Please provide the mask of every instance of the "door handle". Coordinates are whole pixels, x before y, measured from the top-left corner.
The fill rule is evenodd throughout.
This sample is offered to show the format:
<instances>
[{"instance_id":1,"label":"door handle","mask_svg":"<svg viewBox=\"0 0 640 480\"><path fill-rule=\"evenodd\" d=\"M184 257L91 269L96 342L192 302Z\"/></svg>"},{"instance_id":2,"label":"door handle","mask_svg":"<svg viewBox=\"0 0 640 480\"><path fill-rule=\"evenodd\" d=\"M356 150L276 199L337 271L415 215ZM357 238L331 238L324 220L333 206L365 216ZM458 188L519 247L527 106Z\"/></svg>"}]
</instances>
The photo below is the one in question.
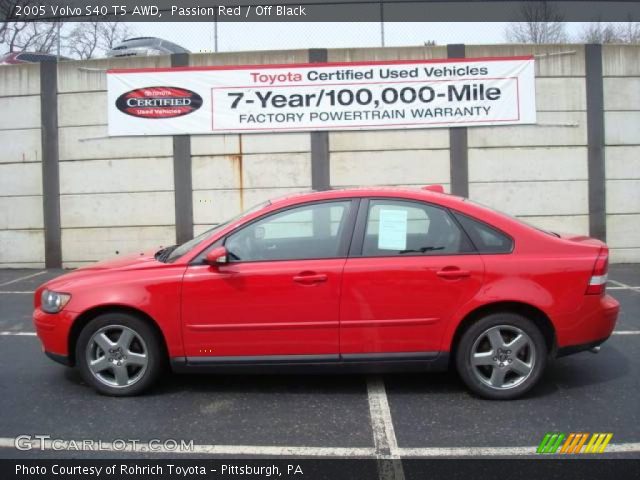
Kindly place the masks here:
<instances>
[{"instance_id":1,"label":"door handle","mask_svg":"<svg viewBox=\"0 0 640 480\"><path fill-rule=\"evenodd\" d=\"M436 272L439 277L446 279L457 279L471 276L471 272L467 270L462 270L455 267L445 267L445 268Z\"/></svg>"},{"instance_id":2,"label":"door handle","mask_svg":"<svg viewBox=\"0 0 640 480\"><path fill-rule=\"evenodd\" d=\"M314 284L323 282L327 281L327 274L301 274L293 276L293 281L298 283L305 284Z\"/></svg>"}]
</instances>

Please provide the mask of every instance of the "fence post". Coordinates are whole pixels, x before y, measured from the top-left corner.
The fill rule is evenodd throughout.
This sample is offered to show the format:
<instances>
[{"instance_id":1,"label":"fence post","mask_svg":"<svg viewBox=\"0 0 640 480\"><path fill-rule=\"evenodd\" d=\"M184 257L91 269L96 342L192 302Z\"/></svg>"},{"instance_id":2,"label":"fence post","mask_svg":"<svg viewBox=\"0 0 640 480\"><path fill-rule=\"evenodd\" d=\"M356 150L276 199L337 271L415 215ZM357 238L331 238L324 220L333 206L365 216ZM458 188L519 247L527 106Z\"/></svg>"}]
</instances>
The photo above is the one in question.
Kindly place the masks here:
<instances>
[{"instance_id":1,"label":"fence post","mask_svg":"<svg viewBox=\"0 0 640 480\"><path fill-rule=\"evenodd\" d=\"M329 133L326 131L315 131L310 133L311 149L311 185L314 190L326 190L330 189L330 163L329 140ZM309 63L320 63L327 62L328 57L328 53L327 49L309 49Z\"/></svg>"},{"instance_id":2,"label":"fence post","mask_svg":"<svg viewBox=\"0 0 640 480\"><path fill-rule=\"evenodd\" d=\"M180 244L192 239L194 235L193 222L193 200L192 177L191 142L191 135L173 135L173 161L174 183L175 209L176 237L176 243ZM189 56L187 53L171 54L171 67L189 66Z\"/></svg>"},{"instance_id":3,"label":"fence post","mask_svg":"<svg viewBox=\"0 0 640 480\"><path fill-rule=\"evenodd\" d=\"M589 235L604 241L606 240L606 188L605 165L605 136L603 86L602 44L586 44L585 49L586 101L587 113L588 165L588 199L589 221Z\"/></svg>"},{"instance_id":4,"label":"fence post","mask_svg":"<svg viewBox=\"0 0 640 480\"><path fill-rule=\"evenodd\" d=\"M450 147L449 145L450 159L450 177L451 181L450 188L453 194L465 197L469 197L468 172L468 150L467 127L450 127L449 131ZM447 54L448 58L465 58L465 44L449 44L447 47Z\"/></svg>"},{"instance_id":5,"label":"fence post","mask_svg":"<svg viewBox=\"0 0 640 480\"><path fill-rule=\"evenodd\" d=\"M42 187L45 263L45 268L62 268L61 238L60 205L59 166L58 127L57 80L57 62L41 62L40 67L40 89L41 123L42 169Z\"/></svg>"}]
</instances>

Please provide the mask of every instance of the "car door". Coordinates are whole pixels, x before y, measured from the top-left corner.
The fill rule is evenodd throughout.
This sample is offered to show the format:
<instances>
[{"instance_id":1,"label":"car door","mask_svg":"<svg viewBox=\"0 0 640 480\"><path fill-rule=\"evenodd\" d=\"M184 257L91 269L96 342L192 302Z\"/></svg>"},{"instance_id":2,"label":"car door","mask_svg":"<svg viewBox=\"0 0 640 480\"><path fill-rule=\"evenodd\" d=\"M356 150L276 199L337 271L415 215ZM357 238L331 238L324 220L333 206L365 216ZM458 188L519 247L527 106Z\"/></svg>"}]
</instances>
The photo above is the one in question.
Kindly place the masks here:
<instances>
[{"instance_id":1,"label":"car door","mask_svg":"<svg viewBox=\"0 0 640 480\"><path fill-rule=\"evenodd\" d=\"M345 358L366 354L386 354L416 352L438 352L445 325L457 309L474 296L481 286L484 272L483 262L456 221L446 209L423 202L382 198L361 201L351 252L344 269L341 303L341 322L340 335L341 353Z\"/></svg>"},{"instance_id":2,"label":"car door","mask_svg":"<svg viewBox=\"0 0 640 480\"><path fill-rule=\"evenodd\" d=\"M187 357L206 357L212 361L234 357L309 355L324 359L339 358L339 302L342 274L355 218L354 204L358 200L342 199L299 205L271 213L237 229L212 247L224 244L228 253L228 263L217 267L199 263L189 266L183 280L182 305L183 338Z\"/></svg>"}]
</instances>

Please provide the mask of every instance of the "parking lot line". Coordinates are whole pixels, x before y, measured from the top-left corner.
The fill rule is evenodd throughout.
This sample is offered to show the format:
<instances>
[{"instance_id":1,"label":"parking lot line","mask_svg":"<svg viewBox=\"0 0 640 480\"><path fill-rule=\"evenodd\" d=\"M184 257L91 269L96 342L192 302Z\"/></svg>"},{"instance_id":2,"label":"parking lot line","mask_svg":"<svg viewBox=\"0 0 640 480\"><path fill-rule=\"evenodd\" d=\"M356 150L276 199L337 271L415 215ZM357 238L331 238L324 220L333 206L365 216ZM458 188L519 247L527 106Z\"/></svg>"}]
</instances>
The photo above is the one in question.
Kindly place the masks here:
<instances>
[{"instance_id":1,"label":"parking lot line","mask_svg":"<svg viewBox=\"0 0 640 480\"><path fill-rule=\"evenodd\" d=\"M378 476L380 480L405 480L403 468L397 453L398 449L398 445L393 424L384 382L380 376L372 376L367 378L367 390L369 405L371 424L373 435L376 456L380 461L378 464Z\"/></svg>"},{"instance_id":2,"label":"parking lot line","mask_svg":"<svg viewBox=\"0 0 640 480\"><path fill-rule=\"evenodd\" d=\"M169 449L161 444L155 445L151 449L149 444L143 442L127 443L123 445L94 440L94 445L99 445L99 449L94 451L160 453L187 454L234 455L259 456L270 456L321 457L337 457L370 458L375 457L375 450L370 447L317 447L283 446L230 445L212 445L194 444L192 449L184 450L177 450ZM60 443L59 439L55 439L56 444L51 440L45 440L42 447L37 440L33 450L51 450ZM15 438L3 437L0 441L0 448L15 448ZM83 440L74 440L77 445L82 445Z\"/></svg>"},{"instance_id":3,"label":"parking lot line","mask_svg":"<svg viewBox=\"0 0 640 480\"><path fill-rule=\"evenodd\" d=\"M608 282L610 282L618 286L613 287L607 287L607 289L618 290L628 290L640 292L640 286L632 286L609 278Z\"/></svg>"},{"instance_id":4,"label":"parking lot line","mask_svg":"<svg viewBox=\"0 0 640 480\"><path fill-rule=\"evenodd\" d=\"M47 273L47 269L42 271L38 272L22 277L5 282L0 284L0 288L1 287L19 282L25 280Z\"/></svg>"},{"instance_id":5,"label":"parking lot line","mask_svg":"<svg viewBox=\"0 0 640 480\"><path fill-rule=\"evenodd\" d=\"M0 331L0 336L36 336L36 332L28 332L8 331Z\"/></svg>"},{"instance_id":6,"label":"parking lot line","mask_svg":"<svg viewBox=\"0 0 640 480\"><path fill-rule=\"evenodd\" d=\"M93 445L99 445L99 449L93 451L105 451L123 453L131 452L185 454L231 455L260 456L309 457L320 457L377 458L376 448L360 447L312 447L288 446L221 445L193 444L191 448L182 450L169 449L161 444L154 444L152 450L148 443L141 442L118 444L93 439ZM514 456L534 455L538 446L523 446L521 447L453 447L397 448L396 453L399 458L442 457ZM630 443L609 444L605 453L640 453L640 442L628 442ZM43 447L37 442L33 446L34 450L54 450L54 441L45 439ZM0 440L0 448L15 448L15 438L3 437ZM55 439L57 450L61 442L73 442L66 439ZM72 441L81 446L84 439Z\"/></svg>"},{"instance_id":7,"label":"parking lot line","mask_svg":"<svg viewBox=\"0 0 640 480\"><path fill-rule=\"evenodd\" d=\"M629 330L625 331L615 331L611 333L614 335L640 335L640 330Z\"/></svg>"},{"instance_id":8,"label":"parking lot line","mask_svg":"<svg viewBox=\"0 0 640 480\"><path fill-rule=\"evenodd\" d=\"M0 294L32 294L35 292L33 291L0 291Z\"/></svg>"},{"instance_id":9,"label":"parking lot line","mask_svg":"<svg viewBox=\"0 0 640 480\"><path fill-rule=\"evenodd\" d=\"M398 452L402 458L429 457L465 457L488 456L511 456L536 455L537 446L529 446L527 447L438 447L416 448L399 448ZM605 453L635 453L640 452L640 442L632 443L608 444ZM589 458L594 458L590 455Z\"/></svg>"},{"instance_id":10,"label":"parking lot line","mask_svg":"<svg viewBox=\"0 0 640 480\"><path fill-rule=\"evenodd\" d=\"M379 376L367 377L367 389L370 413L372 424L375 448L380 454L389 455L392 450L396 450L398 446L393 425L385 387L383 380Z\"/></svg>"}]
</instances>

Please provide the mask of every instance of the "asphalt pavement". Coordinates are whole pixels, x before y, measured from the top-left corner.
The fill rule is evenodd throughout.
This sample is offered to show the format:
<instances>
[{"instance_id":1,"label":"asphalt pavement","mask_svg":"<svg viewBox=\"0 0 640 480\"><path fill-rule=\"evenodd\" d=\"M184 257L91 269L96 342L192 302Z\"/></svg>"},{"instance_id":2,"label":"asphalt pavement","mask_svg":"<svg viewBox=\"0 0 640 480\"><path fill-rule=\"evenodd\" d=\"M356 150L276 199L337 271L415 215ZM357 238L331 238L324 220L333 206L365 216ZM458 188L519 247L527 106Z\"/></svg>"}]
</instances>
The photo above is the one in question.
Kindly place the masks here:
<instances>
[{"instance_id":1,"label":"asphalt pavement","mask_svg":"<svg viewBox=\"0 0 640 480\"><path fill-rule=\"evenodd\" d=\"M609 292L621 302L622 310L614 335L603 346L599 355L586 352L556 360L548 367L541 382L524 398L506 402L485 401L468 393L455 373L401 374L378 376L352 375L273 375L268 376L168 375L148 395L130 398L101 397L83 383L76 371L54 363L43 355L31 321L33 290L41 283L64 272L60 270L0 270L0 458L91 458L179 456L237 456L401 457L499 457L533 455L545 432L609 432L614 434L605 456L640 458L640 265L611 265ZM15 449L15 438L22 435L44 435L61 442L88 440L94 442L94 451L55 451L51 442L45 451ZM173 442L193 442L190 450L175 452ZM134 440L136 453L121 448L121 440ZM149 452L151 441L158 450Z\"/></svg>"}]
</instances>

